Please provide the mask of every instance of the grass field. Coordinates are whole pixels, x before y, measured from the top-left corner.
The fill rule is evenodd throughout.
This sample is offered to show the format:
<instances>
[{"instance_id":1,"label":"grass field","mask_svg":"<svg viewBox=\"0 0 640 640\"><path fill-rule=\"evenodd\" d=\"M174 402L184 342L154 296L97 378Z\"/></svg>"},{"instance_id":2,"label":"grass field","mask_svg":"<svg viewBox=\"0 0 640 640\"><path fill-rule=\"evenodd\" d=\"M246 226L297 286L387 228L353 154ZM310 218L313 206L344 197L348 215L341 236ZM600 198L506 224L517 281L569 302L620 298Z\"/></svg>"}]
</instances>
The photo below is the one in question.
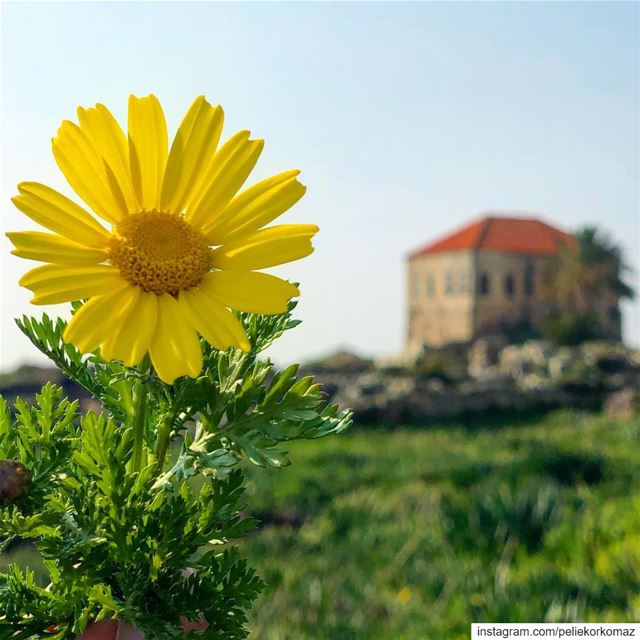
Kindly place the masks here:
<instances>
[{"instance_id":1,"label":"grass field","mask_svg":"<svg viewBox=\"0 0 640 640\"><path fill-rule=\"evenodd\" d=\"M635 621L640 619L640 422L614 423L600 416L561 411L542 418L417 429L358 428L346 435L290 446L293 466L278 471L248 468L248 510L264 521L260 529L241 544L269 585L252 612L253 640L467 640L471 621ZM18 561L28 560L28 550L16 549Z\"/></svg>"},{"instance_id":2,"label":"grass field","mask_svg":"<svg viewBox=\"0 0 640 640\"><path fill-rule=\"evenodd\" d=\"M249 508L261 514L265 525L244 546L269 585L253 612L253 638L263 640L370 640L467 639L471 621L636 621L640 619L640 423L614 423L598 416L559 412L531 422L520 420L516 427L492 425L492 429L448 427L419 430L358 429L348 435L291 446L293 465L279 472L249 470Z\"/></svg>"}]
</instances>

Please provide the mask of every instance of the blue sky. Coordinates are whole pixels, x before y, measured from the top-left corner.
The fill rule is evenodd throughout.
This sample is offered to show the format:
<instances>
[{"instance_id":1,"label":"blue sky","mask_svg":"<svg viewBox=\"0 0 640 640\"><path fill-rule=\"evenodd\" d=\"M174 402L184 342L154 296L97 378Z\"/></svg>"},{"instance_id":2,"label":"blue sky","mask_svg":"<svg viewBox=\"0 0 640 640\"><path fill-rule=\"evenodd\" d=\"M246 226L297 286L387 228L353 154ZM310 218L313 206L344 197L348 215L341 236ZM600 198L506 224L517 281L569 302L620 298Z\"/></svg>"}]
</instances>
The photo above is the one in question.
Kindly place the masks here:
<instances>
[{"instance_id":1,"label":"blue sky","mask_svg":"<svg viewBox=\"0 0 640 640\"><path fill-rule=\"evenodd\" d=\"M120 3L4 3L2 7L2 229L33 228L8 201L21 180L39 180L70 193L50 154L50 141L62 119L74 117L76 106L103 102L125 123L127 94L156 93L163 103L170 129L174 130L192 99L202 93L225 108L227 135L242 127L267 140L255 179L289 168L301 168L308 193L285 220L320 224L314 256L276 271L302 283L301 326L281 341L272 354L281 361L305 358L345 346L373 355L399 352L404 338L404 258L411 249L489 209L539 212L546 220L568 229L587 223L601 224L625 249L628 260L637 270L640 266L639 125L639 4L629 2L357 3ZM2 241L2 334L0 368L7 369L24 360L37 361L38 355L13 326L11 317L40 311L28 305L29 294L15 283L30 264L8 255L8 244ZM625 334L629 341L640 344L640 308L637 303L624 305Z\"/></svg>"}]
</instances>

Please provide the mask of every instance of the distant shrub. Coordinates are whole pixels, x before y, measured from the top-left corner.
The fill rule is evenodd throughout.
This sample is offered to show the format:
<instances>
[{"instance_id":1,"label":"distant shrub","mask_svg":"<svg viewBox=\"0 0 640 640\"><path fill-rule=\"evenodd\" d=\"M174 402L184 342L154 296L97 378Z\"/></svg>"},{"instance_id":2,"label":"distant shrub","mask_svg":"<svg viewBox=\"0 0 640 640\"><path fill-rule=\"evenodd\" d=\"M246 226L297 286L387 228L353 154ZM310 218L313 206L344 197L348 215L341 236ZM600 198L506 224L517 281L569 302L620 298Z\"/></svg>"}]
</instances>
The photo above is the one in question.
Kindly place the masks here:
<instances>
[{"instance_id":1,"label":"distant shrub","mask_svg":"<svg viewBox=\"0 0 640 640\"><path fill-rule=\"evenodd\" d=\"M488 542L492 540L499 545L506 544L510 541L523 544L528 551L535 551L541 547L546 532L558 523L561 517L562 504L558 488L550 483L543 482L533 484L527 483L515 488L504 485L494 492L482 495L470 513L470 527L485 537Z\"/></svg>"},{"instance_id":2,"label":"distant shrub","mask_svg":"<svg viewBox=\"0 0 640 640\"><path fill-rule=\"evenodd\" d=\"M429 379L433 378L441 380L446 383L449 383L453 381L452 377L447 372L447 362L438 354L434 354L426 358L416 365L416 372L421 379Z\"/></svg>"},{"instance_id":3,"label":"distant shrub","mask_svg":"<svg viewBox=\"0 0 640 640\"><path fill-rule=\"evenodd\" d=\"M598 484L612 475L605 458L595 453L557 449L549 445L540 445L538 449L529 454L526 458L511 466L508 471L511 482L516 482L524 476L533 477L540 477L563 486L571 486L584 485L593 486ZM627 473L623 464L620 468L620 473Z\"/></svg>"},{"instance_id":4,"label":"distant shrub","mask_svg":"<svg viewBox=\"0 0 640 640\"><path fill-rule=\"evenodd\" d=\"M471 461L469 464L450 470L448 476L451 482L460 487L467 487L479 482L485 478L496 472L497 465L493 463L475 461Z\"/></svg>"},{"instance_id":5,"label":"distant shrub","mask_svg":"<svg viewBox=\"0 0 640 640\"><path fill-rule=\"evenodd\" d=\"M507 344L521 344L529 340L536 340L542 337L540 329L532 324L530 319L526 318L518 321L503 321L499 323L499 335L503 337Z\"/></svg>"},{"instance_id":6,"label":"distant shrub","mask_svg":"<svg viewBox=\"0 0 640 640\"><path fill-rule=\"evenodd\" d=\"M590 454L566 452L559 452L540 459L540 466L542 471L561 484L566 485L573 485L580 484L595 485L602 481L605 474L606 462L602 457Z\"/></svg>"},{"instance_id":7,"label":"distant shrub","mask_svg":"<svg viewBox=\"0 0 640 640\"><path fill-rule=\"evenodd\" d=\"M467 374L467 353L464 347L456 345L451 345L427 353L418 360L415 365L415 374L422 379L439 379L446 383L451 383L464 379Z\"/></svg>"},{"instance_id":8,"label":"distant shrub","mask_svg":"<svg viewBox=\"0 0 640 640\"><path fill-rule=\"evenodd\" d=\"M444 501L444 506L450 521L453 536L458 538L458 543L461 548L480 548L494 555L508 544L515 548L522 545L530 552L536 551L541 547L546 533L560 521L563 505L559 489L552 483L537 480L526 482L514 487L504 483L497 484L491 483L478 486L472 497L470 502Z\"/></svg>"},{"instance_id":9,"label":"distant shrub","mask_svg":"<svg viewBox=\"0 0 640 640\"><path fill-rule=\"evenodd\" d=\"M603 334L600 324L597 318L594 314L584 314L557 313L550 316L542 326L542 336L557 346L575 346L587 341L602 338Z\"/></svg>"}]
</instances>

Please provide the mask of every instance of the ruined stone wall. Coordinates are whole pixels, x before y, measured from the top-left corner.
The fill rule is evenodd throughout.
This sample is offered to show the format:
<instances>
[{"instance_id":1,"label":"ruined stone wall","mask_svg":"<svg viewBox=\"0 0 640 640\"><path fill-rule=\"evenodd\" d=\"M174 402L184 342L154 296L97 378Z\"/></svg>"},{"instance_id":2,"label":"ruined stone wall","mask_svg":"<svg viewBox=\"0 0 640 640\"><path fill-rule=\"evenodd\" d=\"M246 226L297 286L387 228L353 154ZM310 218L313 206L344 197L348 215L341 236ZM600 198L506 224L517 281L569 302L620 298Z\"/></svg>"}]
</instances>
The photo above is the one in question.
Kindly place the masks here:
<instances>
[{"instance_id":1,"label":"ruined stone wall","mask_svg":"<svg viewBox=\"0 0 640 640\"><path fill-rule=\"evenodd\" d=\"M530 340L521 345L510 345L492 338L481 338L471 345L460 360L468 366L466 375L446 380L413 367L371 368L365 371L343 371L306 368L304 374L313 374L334 402L353 409L358 421L391 424L414 422L424 424L431 420L471 414L478 415L495 410L512 412L558 407L577 407L596 411L603 407L617 419L631 419L640 415L640 351L605 341L590 342L574 347L555 347L541 340ZM435 354L428 354L425 359L433 358Z\"/></svg>"}]
</instances>

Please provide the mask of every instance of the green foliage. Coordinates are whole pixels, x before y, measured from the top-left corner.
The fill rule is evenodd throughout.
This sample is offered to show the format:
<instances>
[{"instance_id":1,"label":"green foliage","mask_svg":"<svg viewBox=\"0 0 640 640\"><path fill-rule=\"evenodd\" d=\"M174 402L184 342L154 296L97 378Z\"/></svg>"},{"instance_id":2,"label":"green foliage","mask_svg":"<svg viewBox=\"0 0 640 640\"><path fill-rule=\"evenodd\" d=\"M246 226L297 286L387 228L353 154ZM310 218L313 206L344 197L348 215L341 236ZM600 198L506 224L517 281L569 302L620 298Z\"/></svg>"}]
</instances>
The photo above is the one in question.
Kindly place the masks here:
<instances>
[{"instance_id":1,"label":"green foliage","mask_svg":"<svg viewBox=\"0 0 640 640\"><path fill-rule=\"evenodd\" d=\"M210 623L202 638L245 638L246 611L264 585L238 552L235 542L256 526L256 520L245 516L243 474L238 465L243 458L261 466L282 467L290 462L280 444L297 439L312 439L343 431L350 425L351 415L327 404L320 389L309 377L298 378L296 365L277 372L269 360L257 357L274 339L297 324L288 313L279 317L241 315L255 350L248 354L233 350L222 353L203 343L204 367L198 379L182 378L167 386L149 370L133 370L105 360L97 352L86 358L61 340L65 322L24 318L18 324L28 337L68 375L101 402L102 410L81 414L76 403L68 402L60 388L47 383L32 407L18 398L12 410L0 398L0 458L21 461L33 475L28 491L0 511L0 534L6 547L16 540L33 540L42 559L46 589L35 581L33 572L10 565L6 573L0 573L0 639L74 638L89 622L109 617L127 620L151 639L183 638L180 619L197 620L202 613Z\"/></svg>"},{"instance_id":2,"label":"green foliage","mask_svg":"<svg viewBox=\"0 0 640 640\"><path fill-rule=\"evenodd\" d=\"M558 346L574 346L590 340L600 339L604 335L597 317L591 313L582 314L566 312L551 315L544 323L542 329L542 334L545 339Z\"/></svg>"},{"instance_id":3,"label":"green foliage","mask_svg":"<svg viewBox=\"0 0 640 640\"><path fill-rule=\"evenodd\" d=\"M631 270L625 261L622 248L613 241L606 233L594 226L587 226L578 230L574 235L576 242L574 249L583 268L579 273L583 280L578 285L588 289L587 294L594 295L612 293L616 296L631 299L635 298L635 290L623 279Z\"/></svg>"},{"instance_id":4,"label":"green foliage","mask_svg":"<svg viewBox=\"0 0 640 640\"><path fill-rule=\"evenodd\" d=\"M467 352L463 345L450 345L429 352L422 356L415 364L415 375L423 379L429 379L433 378L438 379L445 383L449 383L462 380L467 377Z\"/></svg>"},{"instance_id":5,"label":"green foliage","mask_svg":"<svg viewBox=\"0 0 640 640\"><path fill-rule=\"evenodd\" d=\"M467 522L455 527L451 535L459 535L462 531L468 538L466 542L468 547L477 546L482 549L488 549L493 554L507 546L512 547L522 545L529 551L535 551L542 545L545 533L561 520L563 507L562 499L557 488L554 484L542 481L511 486L504 483L481 485L474 491L470 511L468 499L463 501L463 506L458 505L450 510L450 517L455 518L460 509L467 517Z\"/></svg>"},{"instance_id":6,"label":"green foliage","mask_svg":"<svg viewBox=\"0 0 640 640\"><path fill-rule=\"evenodd\" d=\"M553 258L548 275L547 293L558 314L549 321L543 332L546 337L559 344L576 344L592 338L605 337L619 339L619 310L617 306L619 299L634 299L636 292L626 280L631 270L626 263L621 247L597 227L587 226L577 230L573 235L574 242L562 247ZM609 318L601 313L608 307Z\"/></svg>"},{"instance_id":7,"label":"green foliage","mask_svg":"<svg viewBox=\"0 0 640 640\"><path fill-rule=\"evenodd\" d=\"M62 336L67 323L59 318L54 321L44 313L40 320L25 316L15 322L19 328L43 354L47 356L61 369L65 376L77 383L103 404L106 409L116 417L123 420L132 415L133 406L129 381L134 374L118 363L105 361L94 353L86 358L72 345L64 342Z\"/></svg>"}]
</instances>

